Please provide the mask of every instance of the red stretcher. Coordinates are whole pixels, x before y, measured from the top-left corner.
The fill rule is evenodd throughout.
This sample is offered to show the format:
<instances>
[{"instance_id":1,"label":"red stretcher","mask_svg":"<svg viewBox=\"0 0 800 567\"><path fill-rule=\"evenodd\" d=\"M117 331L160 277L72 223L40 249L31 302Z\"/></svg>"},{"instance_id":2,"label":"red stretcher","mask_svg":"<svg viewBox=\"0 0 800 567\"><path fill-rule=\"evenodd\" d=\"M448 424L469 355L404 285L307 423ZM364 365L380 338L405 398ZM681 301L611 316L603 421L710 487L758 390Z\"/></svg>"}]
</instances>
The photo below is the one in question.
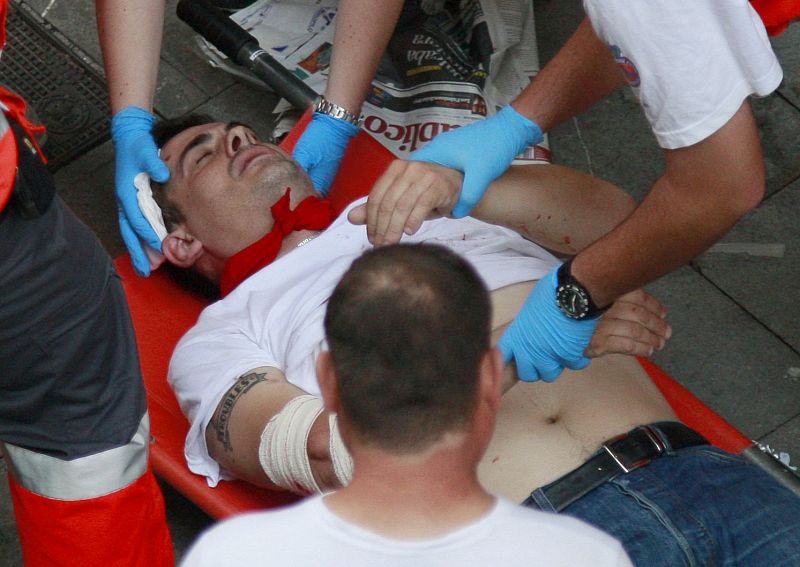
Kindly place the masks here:
<instances>
[{"instance_id":1,"label":"red stretcher","mask_svg":"<svg viewBox=\"0 0 800 567\"><path fill-rule=\"evenodd\" d=\"M151 456L154 469L161 478L214 518L220 519L244 511L277 507L295 501L296 497L286 493L262 489L241 481L223 481L215 488L208 487L205 479L190 472L184 459L183 448L188 425L166 380L168 364L177 341L195 322L207 302L181 287L162 272L156 272L146 279L135 276L127 253L116 260L128 298L138 342L142 369L147 390L152 433ZM640 358L642 365L683 422L705 435L714 445L734 453L751 451L751 441L653 363ZM353 200L366 194L394 157L365 133L354 139L331 191L331 198L339 211ZM308 112L282 145L290 149L308 121ZM777 460L755 448L752 453L768 466L780 465ZM779 466L781 476L793 474Z\"/></svg>"}]
</instances>

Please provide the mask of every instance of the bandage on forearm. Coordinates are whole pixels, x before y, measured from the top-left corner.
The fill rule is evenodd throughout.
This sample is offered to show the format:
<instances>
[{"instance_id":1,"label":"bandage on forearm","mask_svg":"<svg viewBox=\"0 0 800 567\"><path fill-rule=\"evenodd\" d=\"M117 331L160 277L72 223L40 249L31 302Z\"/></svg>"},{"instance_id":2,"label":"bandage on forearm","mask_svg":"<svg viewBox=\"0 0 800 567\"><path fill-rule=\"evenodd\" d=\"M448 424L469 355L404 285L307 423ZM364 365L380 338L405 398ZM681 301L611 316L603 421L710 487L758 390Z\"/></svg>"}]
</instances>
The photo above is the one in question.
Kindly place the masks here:
<instances>
[{"instance_id":1,"label":"bandage on forearm","mask_svg":"<svg viewBox=\"0 0 800 567\"><path fill-rule=\"evenodd\" d=\"M262 433L259 448L259 461L268 478L277 486L296 493L307 494L323 492L314 477L307 451L307 444L311 428L323 409L322 399L309 395L302 395L290 400L279 413L270 420ZM352 462L338 432L335 416L329 416L329 424L331 433L330 444L331 458L335 474L342 484L348 484L352 475Z\"/></svg>"}]
</instances>

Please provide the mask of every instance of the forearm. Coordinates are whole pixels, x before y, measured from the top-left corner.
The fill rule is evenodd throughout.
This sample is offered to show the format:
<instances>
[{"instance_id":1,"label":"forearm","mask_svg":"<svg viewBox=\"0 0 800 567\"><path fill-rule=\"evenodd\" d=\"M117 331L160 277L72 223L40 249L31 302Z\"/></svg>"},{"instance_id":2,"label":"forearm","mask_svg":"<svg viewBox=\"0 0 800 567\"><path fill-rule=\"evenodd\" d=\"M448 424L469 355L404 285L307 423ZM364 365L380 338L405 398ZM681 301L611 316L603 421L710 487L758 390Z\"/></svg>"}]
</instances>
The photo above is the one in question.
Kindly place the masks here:
<instances>
[{"instance_id":1,"label":"forearm","mask_svg":"<svg viewBox=\"0 0 800 567\"><path fill-rule=\"evenodd\" d=\"M574 34L554 57L539 73L523 92L512 102L512 106L520 113L537 123L545 132L559 124L582 112L624 84L624 78L612 56L610 50L595 34L588 19L584 18Z\"/></svg>"},{"instance_id":2,"label":"forearm","mask_svg":"<svg viewBox=\"0 0 800 567\"><path fill-rule=\"evenodd\" d=\"M112 111L114 113L128 106L133 105L151 111L157 79L164 17L164 0L141 0L133 2L122 0L96 0L96 10L98 31L104 62Z\"/></svg>"},{"instance_id":3,"label":"forearm","mask_svg":"<svg viewBox=\"0 0 800 567\"><path fill-rule=\"evenodd\" d=\"M759 139L749 106L747 102L722 129L709 138L693 146L676 150L665 151L667 166L665 175L658 180L638 208L616 229L578 255L572 265L572 274L586 286L597 305L606 305L621 295L646 284L686 263L719 239L746 213L760 202L764 188L764 173Z\"/></svg>"},{"instance_id":4,"label":"forearm","mask_svg":"<svg viewBox=\"0 0 800 567\"><path fill-rule=\"evenodd\" d=\"M632 197L612 184L586 174L558 165L513 166L502 176L494 181L472 213L474 217L487 222L507 227L550 250L565 254L575 254L608 233L626 218L634 209L635 203Z\"/></svg>"},{"instance_id":5,"label":"forearm","mask_svg":"<svg viewBox=\"0 0 800 567\"><path fill-rule=\"evenodd\" d=\"M389 0L378 2L367 0L340 0L336 20L335 38L328 83L326 90L326 99L358 115L382 56L385 50L400 14L403 4L403 0Z\"/></svg>"}]
</instances>

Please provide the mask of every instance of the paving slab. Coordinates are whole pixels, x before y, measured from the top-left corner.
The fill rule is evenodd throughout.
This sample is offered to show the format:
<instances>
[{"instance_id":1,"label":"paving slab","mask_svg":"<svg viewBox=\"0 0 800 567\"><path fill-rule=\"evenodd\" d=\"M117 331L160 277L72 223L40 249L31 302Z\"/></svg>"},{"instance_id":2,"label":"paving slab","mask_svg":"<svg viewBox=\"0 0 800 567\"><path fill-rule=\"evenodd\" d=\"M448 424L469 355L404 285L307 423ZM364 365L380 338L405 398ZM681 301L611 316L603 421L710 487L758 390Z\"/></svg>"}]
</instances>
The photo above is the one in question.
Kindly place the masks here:
<instances>
[{"instance_id":1,"label":"paving slab","mask_svg":"<svg viewBox=\"0 0 800 567\"><path fill-rule=\"evenodd\" d=\"M772 432L758 439L762 444L767 444L773 449L779 452L783 451L790 455L790 465L797 467L797 471L800 471L800 414Z\"/></svg>"},{"instance_id":2,"label":"paving slab","mask_svg":"<svg viewBox=\"0 0 800 567\"><path fill-rule=\"evenodd\" d=\"M209 100L210 96L193 82L187 80L182 70L175 67L170 63L162 59L159 70L154 102L154 106L157 113L166 118L175 118L191 112L196 108Z\"/></svg>"},{"instance_id":3,"label":"paving slab","mask_svg":"<svg viewBox=\"0 0 800 567\"><path fill-rule=\"evenodd\" d=\"M39 14L77 45L98 64L102 65L102 57L97 32L94 0L56 0L44 2L40 1L22 0L36 9Z\"/></svg>"},{"instance_id":4,"label":"paving slab","mask_svg":"<svg viewBox=\"0 0 800 567\"><path fill-rule=\"evenodd\" d=\"M162 60L168 63L181 73L185 80L198 88L209 98L213 97L236 83L236 79L229 74L217 68L212 67L196 46L197 34L185 23L176 16L176 7L179 0L167 0L166 5L166 13L164 33L162 44Z\"/></svg>"},{"instance_id":5,"label":"paving slab","mask_svg":"<svg viewBox=\"0 0 800 567\"><path fill-rule=\"evenodd\" d=\"M235 83L235 84L196 109L197 112L209 114L217 120L225 122L230 121L237 121L245 123L251 127L265 140L271 135L273 124L272 111L278 101L277 95L264 89L243 83Z\"/></svg>"},{"instance_id":6,"label":"paving slab","mask_svg":"<svg viewBox=\"0 0 800 567\"><path fill-rule=\"evenodd\" d=\"M766 175L766 196L771 195L800 177L800 109L796 108L777 92L765 98L751 98L751 104L762 143L763 156Z\"/></svg>"},{"instance_id":7,"label":"paving slab","mask_svg":"<svg viewBox=\"0 0 800 567\"><path fill-rule=\"evenodd\" d=\"M791 378L790 368L800 367L800 356L722 292L690 267L683 267L648 286L647 290L668 307L668 319L673 329L673 335L664 350L654 355L653 360L713 409L752 439L767 434L798 414L800 395L800 382Z\"/></svg>"},{"instance_id":8,"label":"paving slab","mask_svg":"<svg viewBox=\"0 0 800 567\"><path fill-rule=\"evenodd\" d=\"M798 293L800 289L800 179L766 200L755 210L735 226L721 242L743 244L781 244L786 247L782 257L755 256L744 253L706 253L697 259L696 264L700 269L701 273L796 351L800 353L800 305ZM796 401L800 412L800 391L798 391Z\"/></svg>"},{"instance_id":9,"label":"paving slab","mask_svg":"<svg viewBox=\"0 0 800 567\"><path fill-rule=\"evenodd\" d=\"M651 131L648 123L638 103L625 88L616 92L583 113L575 119L581 137L588 153L591 168L589 173L616 184L634 197L637 201L641 201L653 184L663 174L664 166L662 153Z\"/></svg>"},{"instance_id":10,"label":"paving slab","mask_svg":"<svg viewBox=\"0 0 800 567\"><path fill-rule=\"evenodd\" d=\"M773 48L777 55L781 63L784 73L784 82L778 91L784 96L797 108L800 109L800 24L796 23L788 28L784 33L772 39Z\"/></svg>"}]
</instances>

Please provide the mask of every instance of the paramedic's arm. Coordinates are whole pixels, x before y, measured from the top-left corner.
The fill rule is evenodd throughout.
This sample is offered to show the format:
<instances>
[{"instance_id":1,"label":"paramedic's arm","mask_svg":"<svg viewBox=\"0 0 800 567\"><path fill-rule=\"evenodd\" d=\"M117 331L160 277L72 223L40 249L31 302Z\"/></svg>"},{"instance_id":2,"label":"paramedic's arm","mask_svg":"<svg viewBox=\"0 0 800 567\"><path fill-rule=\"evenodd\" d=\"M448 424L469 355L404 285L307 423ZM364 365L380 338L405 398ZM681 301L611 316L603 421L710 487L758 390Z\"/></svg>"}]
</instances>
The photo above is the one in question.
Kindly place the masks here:
<instances>
[{"instance_id":1,"label":"paramedic's arm","mask_svg":"<svg viewBox=\"0 0 800 567\"><path fill-rule=\"evenodd\" d=\"M403 6L403 0L385 0L379 3L372 0L340 0L336 18L336 28L329 77L325 95L328 100L348 110L358 116L370 84L375 75L381 58L387 46Z\"/></svg>"},{"instance_id":2,"label":"paramedic's arm","mask_svg":"<svg viewBox=\"0 0 800 567\"><path fill-rule=\"evenodd\" d=\"M572 273L588 290L597 305L607 305L622 294L642 286L686 263L717 241L746 213L759 204L764 194L765 176L759 137L749 104L746 100L728 123L708 138L691 146L674 150L665 150L666 172L654 185L641 204L625 221L609 234L579 254L572 263Z\"/></svg>"},{"instance_id":3,"label":"paramedic's arm","mask_svg":"<svg viewBox=\"0 0 800 567\"><path fill-rule=\"evenodd\" d=\"M115 150L115 181L120 231L136 272L143 276L148 276L152 267L145 251L145 244L157 252L161 252L161 242L139 208L133 179L141 172L146 172L154 181L165 182L169 177L169 170L159 157L151 133L155 118L152 111L158 68L164 17L164 0L141 0L133 2L122 0L97 0L96 9L98 28L113 115L111 129Z\"/></svg>"},{"instance_id":4,"label":"paramedic's arm","mask_svg":"<svg viewBox=\"0 0 800 567\"><path fill-rule=\"evenodd\" d=\"M152 110L157 77L164 16L164 0L142 0L135 2L124 0L96 0L96 9L98 30L109 90L112 113L116 114L125 107L133 105L149 111Z\"/></svg>"},{"instance_id":5,"label":"paramedic's arm","mask_svg":"<svg viewBox=\"0 0 800 567\"><path fill-rule=\"evenodd\" d=\"M282 372L272 367L260 367L244 373L222 398L206 430L206 440L210 456L227 470L236 476L253 484L280 490L285 490L274 485L268 478L259 461L259 448L262 433L269 421L283 409L290 400L307 393L288 382ZM341 487L331 465L329 445L330 439L327 414L324 410L311 426L306 449L314 478L323 491Z\"/></svg>"},{"instance_id":6,"label":"paramedic's arm","mask_svg":"<svg viewBox=\"0 0 800 567\"><path fill-rule=\"evenodd\" d=\"M339 0L333 50L325 97L328 101L345 109L355 117L360 115L362 105L403 6L403 0L387 0L380 2L369 0ZM315 187L325 196L328 192L350 141L360 130L356 125L320 112L314 112L312 119L295 146L293 156L308 173Z\"/></svg>"},{"instance_id":7,"label":"paramedic's arm","mask_svg":"<svg viewBox=\"0 0 800 567\"><path fill-rule=\"evenodd\" d=\"M584 18L576 31L554 57L545 66L523 92L512 102L512 106L521 114L537 124L543 131L547 132L557 125L581 113L625 84L624 77L607 46L595 34L588 18Z\"/></svg>"}]
</instances>

